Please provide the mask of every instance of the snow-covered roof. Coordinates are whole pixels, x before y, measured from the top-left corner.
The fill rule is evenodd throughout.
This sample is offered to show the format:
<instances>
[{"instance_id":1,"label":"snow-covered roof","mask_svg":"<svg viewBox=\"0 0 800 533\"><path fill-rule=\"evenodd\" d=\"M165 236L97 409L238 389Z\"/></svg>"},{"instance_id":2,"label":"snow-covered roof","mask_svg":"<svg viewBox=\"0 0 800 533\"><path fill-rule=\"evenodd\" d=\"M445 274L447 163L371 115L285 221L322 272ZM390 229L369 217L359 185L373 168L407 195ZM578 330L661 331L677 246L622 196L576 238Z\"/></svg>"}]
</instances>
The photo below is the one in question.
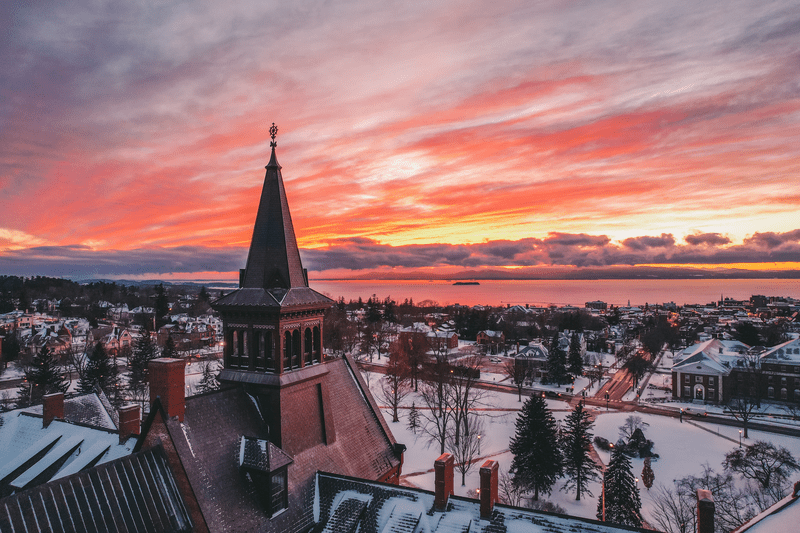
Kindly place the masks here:
<instances>
[{"instance_id":1,"label":"snow-covered roof","mask_svg":"<svg viewBox=\"0 0 800 533\"><path fill-rule=\"evenodd\" d=\"M118 432L111 430L78 425L56 419L44 428L42 417L17 410L2 415L4 421L0 438L0 483L14 490L22 490L73 473L91 464L99 464L131 454L136 441L135 435L120 445Z\"/></svg>"},{"instance_id":2,"label":"snow-covered roof","mask_svg":"<svg viewBox=\"0 0 800 533\"><path fill-rule=\"evenodd\" d=\"M449 497L446 511L435 510L433 492L325 473L318 473L314 503L316 518L323 531L358 531L362 533L406 533L414 531L429 533L457 532L486 533L505 531L509 533L526 532L613 533L643 530L610 524L589 519L543 512L495 504L490 518L482 518L480 510L480 504L477 500L453 496Z\"/></svg>"},{"instance_id":3,"label":"snow-covered roof","mask_svg":"<svg viewBox=\"0 0 800 533\"><path fill-rule=\"evenodd\" d=\"M766 351L761 355L761 359L780 362L800 363L800 339L795 338L774 347Z\"/></svg>"},{"instance_id":4,"label":"snow-covered roof","mask_svg":"<svg viewBox=\"0 0 800 533\"><path fill-rule=\"evenodd\" d=\"M732 532L735 533L768 533L796 531L797 525L800 521L800 499L795 491L793 493L779 501L756 516Z\"/></svg>"}]
</instances>

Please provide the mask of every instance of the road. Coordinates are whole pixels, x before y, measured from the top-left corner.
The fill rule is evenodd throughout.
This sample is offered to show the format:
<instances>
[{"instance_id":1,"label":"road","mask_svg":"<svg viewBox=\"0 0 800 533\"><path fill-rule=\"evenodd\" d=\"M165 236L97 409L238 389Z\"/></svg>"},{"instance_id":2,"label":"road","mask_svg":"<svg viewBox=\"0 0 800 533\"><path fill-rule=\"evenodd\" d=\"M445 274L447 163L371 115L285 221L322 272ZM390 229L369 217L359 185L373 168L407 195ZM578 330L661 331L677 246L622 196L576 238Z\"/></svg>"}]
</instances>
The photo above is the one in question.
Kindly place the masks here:
<instances>
[{"instance_id":1,"label":"road","mask_svg":"<svg viewBox=\"0 0 800 533\"><path fill-rule=\"evenodd\" d=\"M636 382L635 378L626 366L623 366L601 387L595 395L595 398L600 398L605 400L607 393L610 400L619 401L623 400L624 396L635 386ZM653 357L647 352L641 351L636 353L633 357L642 359L649 363Z\"/></svg>"}]
</instances>

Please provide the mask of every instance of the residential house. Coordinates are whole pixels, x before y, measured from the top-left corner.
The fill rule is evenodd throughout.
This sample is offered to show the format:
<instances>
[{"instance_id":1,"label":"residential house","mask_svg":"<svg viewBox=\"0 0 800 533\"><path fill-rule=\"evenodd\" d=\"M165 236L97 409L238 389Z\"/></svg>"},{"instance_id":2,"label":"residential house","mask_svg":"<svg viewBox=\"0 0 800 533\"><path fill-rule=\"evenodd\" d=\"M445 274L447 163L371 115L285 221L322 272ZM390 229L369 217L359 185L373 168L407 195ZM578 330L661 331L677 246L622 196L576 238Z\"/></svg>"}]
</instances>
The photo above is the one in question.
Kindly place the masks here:
<instances>
[{"instance_id":1,"label":"residential house","mask_svg":"<svg viewBox=\"0 0 800 533\"><path fill-rule=\"evenodd\" d=\"M505 334L501 331L485 330L478 332L476 339L476 343L482 346L486 346L489 353L496 354L503 350L505 343Z\"/></svg>"}]
</instances>

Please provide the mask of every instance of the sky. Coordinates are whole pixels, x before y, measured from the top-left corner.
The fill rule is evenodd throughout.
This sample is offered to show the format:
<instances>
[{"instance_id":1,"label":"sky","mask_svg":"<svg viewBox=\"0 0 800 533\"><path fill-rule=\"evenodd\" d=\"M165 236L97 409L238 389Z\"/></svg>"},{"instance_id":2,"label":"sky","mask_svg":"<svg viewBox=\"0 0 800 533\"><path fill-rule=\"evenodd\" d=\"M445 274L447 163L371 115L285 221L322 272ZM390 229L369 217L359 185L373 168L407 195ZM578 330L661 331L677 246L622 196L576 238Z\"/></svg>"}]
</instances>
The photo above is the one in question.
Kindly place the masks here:
<instances>
[{"instance_id":1,"label":"sky","mask_svg":"<svg viewBox=\"0 0 800 533\"><path fill-rule=\"evenodd\" d=\"M669 1L364 1L135 1L73 0L30 2L10 0L0 3L0 273L77 278L234 279L245 262L269 151L269 126L278 125L277 149L301 254L312 278L497 271L515 272L652 266L800 271L800 12L795 1L699 2Z\"/></svg>"}]
</instances>

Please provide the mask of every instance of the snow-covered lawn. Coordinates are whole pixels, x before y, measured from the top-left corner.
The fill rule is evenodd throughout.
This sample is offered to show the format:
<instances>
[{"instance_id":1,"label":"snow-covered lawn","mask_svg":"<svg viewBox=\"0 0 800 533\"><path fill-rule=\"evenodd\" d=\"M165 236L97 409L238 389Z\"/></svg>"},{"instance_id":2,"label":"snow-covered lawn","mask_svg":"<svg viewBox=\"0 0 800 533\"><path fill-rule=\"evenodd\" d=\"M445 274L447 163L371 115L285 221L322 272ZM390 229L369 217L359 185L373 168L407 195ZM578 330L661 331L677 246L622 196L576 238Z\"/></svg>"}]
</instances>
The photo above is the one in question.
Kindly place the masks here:
<instances>
[{"instance_id":1,"label":"snow-covered lawn","mask_svg":"<svg viewBox=\"0 0 800 533\"><path fill-rule=\"evenodd\" d=\"M594 433L615 442L619 435L618 429L627 417L634 414L650 424L645 431L646 437L655 442L654 451L661 457L652 463L656 483L671 484L673 480L692 474L699 475L706 463L717 471L722 471L721 464L725 454L738 446L739 428L709 424L683 422L668 417L590 408L596 416ZM468 473L465 486L461 486L460 473L455 473L455 493L465 497L469 491L479 487L479 467L488 457L498 461L502 472L507 472L512 460L508 447L515 430L517 411L521 405L515 393L486 392L481 412L484 417L485 433L481 438L481 458ZM440 451L436 444L430 445L420 430L415 433L408 429L408 408L400 410L400 422L392 423L390 413L384 409L384 416L397 441L408 446L404 458L403 473L405 481L426 490L434 490L433 464ZM589 490L593 495L576 502L574 493L561 492L562 480L555 487L548 499L564 508L571 515L595 518L597 501L601 486L599 482L590 485ZM795 457L800 457L800 439L751 431L749 439L744 444L760 439L787 447ZM570 409L566 402L548 399L547 404L558 421L563 421ZM649 509L652 505L648 491L642 485L641 490L645 517L649 517ZM644 460L633 458L633 474L640 478ZM370 380L376 399L381 375L373 373ZM418 397L411 395L403 402L407 408L413 401L418 409L423 404ZM598 450L600 457L607 463L610 454Z\"/></svg>"}]
</instances>

